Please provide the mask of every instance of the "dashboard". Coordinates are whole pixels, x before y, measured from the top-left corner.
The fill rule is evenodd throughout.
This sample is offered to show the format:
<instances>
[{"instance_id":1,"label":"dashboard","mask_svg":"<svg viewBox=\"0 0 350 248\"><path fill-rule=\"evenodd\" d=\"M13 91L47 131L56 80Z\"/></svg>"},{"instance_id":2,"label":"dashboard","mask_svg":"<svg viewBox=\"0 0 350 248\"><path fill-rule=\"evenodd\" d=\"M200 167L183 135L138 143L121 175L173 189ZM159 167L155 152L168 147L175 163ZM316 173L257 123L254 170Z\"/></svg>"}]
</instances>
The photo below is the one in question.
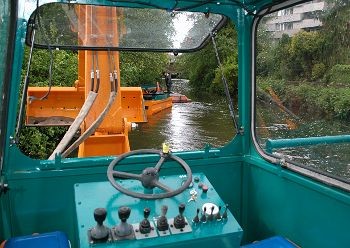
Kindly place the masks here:
<instances>
[{"instance_id":1,"label":"dashboard","mask_svg":"<svg viewBox=\"0 0 350 248\"><path fill-rule=\"evenodd\" d=\"M80 247L84 248L91 247L119 247L123 248L146 247L193 247L193 245L201 245L209 247L240 247L243 231L226 204L220 197L212 185L203 173L193 173L191 184L181 193L170 198L151 200L135 198L119 192L108 182L99 182L74 184L76 213ZM179 188L187 179L187 175L160 176L159 181L171 188ZM119 184L126 189L141 192L150 193L150 189L145 189L139 181L128 179L126 180L118 180ZM153 193L161 192L161 189L153 189Z\"/></svg>"}]
</instances>

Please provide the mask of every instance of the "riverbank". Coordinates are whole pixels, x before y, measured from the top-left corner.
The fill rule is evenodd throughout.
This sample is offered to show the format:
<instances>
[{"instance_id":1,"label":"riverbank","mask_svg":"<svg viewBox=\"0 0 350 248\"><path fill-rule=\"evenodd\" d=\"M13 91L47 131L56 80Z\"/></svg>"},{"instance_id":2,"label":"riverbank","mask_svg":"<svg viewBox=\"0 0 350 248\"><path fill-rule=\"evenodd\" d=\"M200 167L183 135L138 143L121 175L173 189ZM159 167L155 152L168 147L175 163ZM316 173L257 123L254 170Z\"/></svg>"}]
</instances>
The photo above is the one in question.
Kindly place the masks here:
<instances>
[{"instance_id":1,"label":"riverbank","mask_svg":"<svg viewBox=\"0 0 350 248\"><path fill-rule=\"evenodd\" d=\"M268 79L258 79L258 88L269 94L269 89L273 89L282 101L284 106L290 110L295 114L303 113L303 115L307 115L311 113L314 115L322 115L331 118L337 118L341 120L350 120L350 88L345 85L333 84L326 84L318 82L288 82L284 80Z\"/></svg>"}]
</instances>

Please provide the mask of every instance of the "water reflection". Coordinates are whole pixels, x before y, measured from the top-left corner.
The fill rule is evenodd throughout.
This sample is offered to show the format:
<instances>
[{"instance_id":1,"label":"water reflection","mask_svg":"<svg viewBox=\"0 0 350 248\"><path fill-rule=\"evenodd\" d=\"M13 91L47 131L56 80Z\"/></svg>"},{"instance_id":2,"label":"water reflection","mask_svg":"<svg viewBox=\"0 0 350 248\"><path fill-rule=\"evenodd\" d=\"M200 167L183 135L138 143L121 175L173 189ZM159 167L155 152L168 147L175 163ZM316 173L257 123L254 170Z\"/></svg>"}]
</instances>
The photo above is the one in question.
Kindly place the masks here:
<instances>
[{"instance_id":1,"label":"water reflection","mask_svg":"<svg viewBox=\"0 0 350 248\"><path fill-rule=\"evenodd\" d=\"M131 149L154 148L158 150L163 142L168 142L173 151L179 151L203 149L208 143L213 147L221 147L232 139L234 135L234 130L231 118L230 118L227 105L223 99L219 100L214 99L207 101L196 101L196 99L191 99L194 101L187 103L175 103L172 108L158 113L152 116L150 116L147 123L140 124L137 130L132 131L129 135ZM184 80L178 80L174 82L174 91L181 93L186 94L192 98L189 94L188 87L188 81Z\"/></svg>"}]
</instances>

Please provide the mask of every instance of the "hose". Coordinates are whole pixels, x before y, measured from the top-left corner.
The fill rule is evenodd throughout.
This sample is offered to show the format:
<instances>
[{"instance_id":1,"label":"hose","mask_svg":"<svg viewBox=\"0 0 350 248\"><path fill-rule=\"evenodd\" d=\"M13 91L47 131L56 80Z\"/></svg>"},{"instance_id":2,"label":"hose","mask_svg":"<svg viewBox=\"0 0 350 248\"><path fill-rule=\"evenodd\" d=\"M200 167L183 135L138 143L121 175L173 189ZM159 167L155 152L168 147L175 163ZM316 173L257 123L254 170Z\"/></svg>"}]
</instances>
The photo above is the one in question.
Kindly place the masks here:
<instances>
[{"instance_id":1,"label":"hose","mask_svg":"<svg viewBox=\"0 0 350 248\"><path fill-rule=\"evenodd\" d=\"M66 133L58 145L48 159L50 160L54 160L55 159L55 155L59 153L59 154L64 150L75 134L80 127L81 124L84 120L92 106L97 97L98 93L91 91L90 91L87 98L78 115L74 121L71 125Z\"/></svg>"},{"instance_id":2,"label":"hose","mask_svg":"<svg viewBox=\"0 0 350 248\"><path fill-rule=\"evenodd\" d=\"M96 129L97 129L104 119L106 115L109 111L116 97L117 93L114 91L113 90L110 94L109 100L107 104L104 109L98 117L91 125L75 142L65 151L61 154L62 158L64 158L66 157L73 151L83 142L94 133Z\"/></svg>"},{"instance_id":3,"label":"hose","mask_svg":"<svg viewBox=\"0 0 350 248\"><path fill-rule=\"evenodd\" d=\"M108 51L108 55L110 75L110 84L111 90L109 99L107 104L104 109L94 122L91 125L70 147L61 154L62 158L66 157L71 153L83 142L95 132L95 131L100 125L109 111L116 98L118 86L118 75L116 70L115 69L112 74L112 69L111 62L112 62L110 54L110 51ZM115 64L113 59L114 66L114 70L115 68Z\"/></svg>"}]
</instances>

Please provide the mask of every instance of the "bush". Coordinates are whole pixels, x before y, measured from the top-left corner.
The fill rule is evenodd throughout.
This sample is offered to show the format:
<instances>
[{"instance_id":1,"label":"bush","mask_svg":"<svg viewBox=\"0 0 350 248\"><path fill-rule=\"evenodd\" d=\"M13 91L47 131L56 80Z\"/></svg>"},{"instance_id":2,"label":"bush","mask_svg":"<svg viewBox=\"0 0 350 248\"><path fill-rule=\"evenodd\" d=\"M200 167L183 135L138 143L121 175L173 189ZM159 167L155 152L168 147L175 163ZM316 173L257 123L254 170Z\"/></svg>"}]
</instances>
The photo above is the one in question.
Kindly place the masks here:
<instances>
[{"instance_id":1,"label":"bush","mask_svg":"<svg viewBox=\"0 0 350 248\"><path fill-rule=\"evenodd\" d=\"M350 85L350 65L346 65L336 64L331 69L327 77L329 83L342 86Z\"/></svg>"},{"instance_id":2,"label":"bush","mask_svg":"<svg viewBox=\"0 0 350 248\"><path fill-rule=\"evenodd\" d=\"M326 66L322 63L316 63L318 64L314 64L312 68L312 80L318 80L322 78L323 78L324 74L325 74Z\"/></svg>"}]
</instances>

